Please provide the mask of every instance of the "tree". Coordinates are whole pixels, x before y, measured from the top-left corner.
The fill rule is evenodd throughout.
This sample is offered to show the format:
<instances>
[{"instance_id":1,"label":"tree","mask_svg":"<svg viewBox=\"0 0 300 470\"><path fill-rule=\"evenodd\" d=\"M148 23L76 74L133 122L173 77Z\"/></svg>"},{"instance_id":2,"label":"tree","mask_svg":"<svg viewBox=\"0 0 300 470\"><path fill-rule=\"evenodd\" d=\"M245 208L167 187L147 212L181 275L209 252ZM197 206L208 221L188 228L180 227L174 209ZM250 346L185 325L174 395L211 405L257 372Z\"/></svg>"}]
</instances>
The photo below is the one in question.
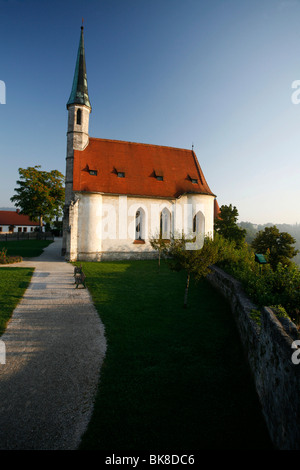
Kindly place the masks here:
<instances>
[{"instance_id":1,"label":"tree","mask_svg":"<svg viewBox=\"0 0 300 470\"><path fill-rule=\"evenodd\" d=\"M258 253L264 254L273 269L276 269L278 263L289 266L291 265L291 259L300 251L295 249L292 245L296 243L296 241L289 233L285 232L280 232L278 228L275 225L271 227L266 227L263 231L259 231L257 235L253 241L251 245L254 250Z\"/></svg>"},{"instance_id":2,"label":"tree","mask_svg":"<svg viewBox=\"0 0 300 470\"><path fill-rule=\"evenodd\" d=\"M14 189L17 194L10 198L13 203L21 209L19 213L28 215L34 221L39 221L40 231L42 231L43 221L50 222L54 217L62 215L62 210L64 202L64 177L58 170L53 170L49 172L40 170L41 166L36 166L25 169L19 168L20 179L17 181L18 187Z\"/></svg>"},{"instance_id":3,"label":"tree","mask_svg":"<svg viewBox=\"0 0 300 470\"><path fill-rule=\"evenodd\" d=\"M161 258L164 254L169 244L170 240L168 239L164 239L162 236L161 231L159 235L160 236L150 238L149 241L151 246L154 250L158 251L158 265L160 269L160 264Z\"/></svg>"},{"instance_id":4,"label":"tree","mask_svg":"<svg viewBox=\"0 0 300 470\"><path fill-rule=\"evenodd\" d=\"M170 267L172 270L179 271L183 270L187 273L184 300L184 306L186 309L187 305L188 293L191 275L196 281L196 282L207 275L210 271L209 266L216 262L218 254L218 246L208 237L204 239L204 243L201 249L187 249L187 244L193 241L188 239L183 235L182 238L171 238L169 246L164 250Z\"/></svg>"},{"instance_id":5,"label":"tree","mask_svg":"<svg viewBox=\"0 0 300 470\"><path fill-rule=\"evenodd\" d=\"M215 227L216 232L223 236L226 239L235 242L238 247L244 242L246 234L246 230L241 228L237 225L238 211L236 207L230 204L229 206L223 205L221 206L220 211L219 217L216 219L214 229Z\"/></svg>"}]
</instances>

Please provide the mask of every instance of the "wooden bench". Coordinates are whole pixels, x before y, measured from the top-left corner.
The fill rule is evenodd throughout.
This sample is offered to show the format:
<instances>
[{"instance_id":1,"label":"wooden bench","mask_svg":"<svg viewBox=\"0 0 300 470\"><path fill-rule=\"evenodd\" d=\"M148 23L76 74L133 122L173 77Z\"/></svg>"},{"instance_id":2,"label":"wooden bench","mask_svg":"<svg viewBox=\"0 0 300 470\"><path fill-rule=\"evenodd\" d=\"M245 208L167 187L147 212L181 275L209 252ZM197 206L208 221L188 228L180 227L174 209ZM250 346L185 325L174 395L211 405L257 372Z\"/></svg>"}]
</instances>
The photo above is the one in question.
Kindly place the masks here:
<instances>
[{"instance_id":1,"label":"wooden bench","mask_svg":"<svg viewBox=\"0 0 300 470\"><path fill-rule=\"evenodd\" d=\"M77 289L80 284L85 288L85 279L86 277L82 269L82 267L81 265L78 267L75 266L74 271L74 278L75 282L76 286Z\"/></svg>"}]
</instances>

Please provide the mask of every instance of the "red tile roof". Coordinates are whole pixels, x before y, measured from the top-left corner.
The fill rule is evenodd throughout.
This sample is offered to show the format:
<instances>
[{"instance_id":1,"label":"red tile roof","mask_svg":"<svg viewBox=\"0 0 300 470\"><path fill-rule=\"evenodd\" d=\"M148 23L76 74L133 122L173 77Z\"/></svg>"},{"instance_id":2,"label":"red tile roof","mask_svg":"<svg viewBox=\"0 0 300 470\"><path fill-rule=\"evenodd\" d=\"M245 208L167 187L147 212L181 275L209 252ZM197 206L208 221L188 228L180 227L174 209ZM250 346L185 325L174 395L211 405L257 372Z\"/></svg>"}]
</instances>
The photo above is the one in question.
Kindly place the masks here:
<instances>
[{"instance_id":1,"label":"red tile roof","mask_svg":"<svg viewBox=\"0 0 300 470\"><path fill-rule=\"evenodd\" d=\"M214 202L214 218L219 218L220 213L220 209L219 205L217 201L217 199L215 199Z\"/></svg>"},{"instance_id":2,"label":"red tile roof","mask_svg":"<svg viewBox=\"0 0 300 470\"><path fill-rule=\"evenodd\" d=\"M39 222L34 222L30 220L29 216L21 214L16 211L0 211L0 225L5 225L26 226L39 226Z\"/></svg>"},{"instance_id":3,"label":"red tile roof","mask_svg":"<svg viewBox=\"0 0 300 470\"><path fill-rule=\"evenodd\" d=\"M192 150L138 143L94 138L90 138L88 147L82 151L74 150L73 191L98 192L113 194L121 194L168 198L175 198L185 193L195 193L213 195L206 181L195 154ZM124 172L126 177L118 177L118 172ZM163 181L158 181L157 176L163 177ZM198 180L193 184L192 179Z\"/></svg>"}]
</instances>

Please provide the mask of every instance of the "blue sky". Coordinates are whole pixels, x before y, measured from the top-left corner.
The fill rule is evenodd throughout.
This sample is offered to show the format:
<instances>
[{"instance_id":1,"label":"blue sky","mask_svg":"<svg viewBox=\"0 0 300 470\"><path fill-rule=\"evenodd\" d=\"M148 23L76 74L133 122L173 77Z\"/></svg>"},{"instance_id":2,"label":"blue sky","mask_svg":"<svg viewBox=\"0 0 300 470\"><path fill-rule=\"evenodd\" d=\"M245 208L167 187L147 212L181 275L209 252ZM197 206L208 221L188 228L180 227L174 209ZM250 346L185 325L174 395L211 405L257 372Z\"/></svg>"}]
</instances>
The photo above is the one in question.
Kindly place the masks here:
<instances>
[{"instance_id":1,"label":"blue sky","mask_svg":"<svg viewBox=\"0 0 300 470\"><path fill-rule=\"evenodd\" d=\"M259 223L300 223L300 104L292 103L292 83L300 78L300 0L0 0L0 46L1 56L0 79L6 84L6 104L0 104L1 140L0 207L13 207L10 198L14 193L19 168L41 164L43 170L57 169L65 173L67 114L66 105L71 89L81 26L83 16L89 93L91 102L90 136L147 143L194 149L211 189L217 196L219 204L233 204L238 208L240 221Z\"/></svg>"}]
</instances>

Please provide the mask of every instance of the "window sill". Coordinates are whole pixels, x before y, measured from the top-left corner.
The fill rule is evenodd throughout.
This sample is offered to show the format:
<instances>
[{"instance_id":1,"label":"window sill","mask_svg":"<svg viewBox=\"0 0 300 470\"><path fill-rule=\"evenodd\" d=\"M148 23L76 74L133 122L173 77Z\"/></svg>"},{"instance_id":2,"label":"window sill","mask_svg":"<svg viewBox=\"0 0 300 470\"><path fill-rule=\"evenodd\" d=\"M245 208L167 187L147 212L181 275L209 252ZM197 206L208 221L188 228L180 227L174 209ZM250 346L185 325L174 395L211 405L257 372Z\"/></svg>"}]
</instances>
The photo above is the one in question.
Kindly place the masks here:
<instances>
[{"instance_id":1,"label":"window sill","mask_svg":"<svg viewBox=\"0 0 300 470\"><path fill-rule=\"evenodd\" d=\"M144 240L136 239L138 240L134 240L133 244L145 244L145 241Z\"/></svg>"}]
</instances>

